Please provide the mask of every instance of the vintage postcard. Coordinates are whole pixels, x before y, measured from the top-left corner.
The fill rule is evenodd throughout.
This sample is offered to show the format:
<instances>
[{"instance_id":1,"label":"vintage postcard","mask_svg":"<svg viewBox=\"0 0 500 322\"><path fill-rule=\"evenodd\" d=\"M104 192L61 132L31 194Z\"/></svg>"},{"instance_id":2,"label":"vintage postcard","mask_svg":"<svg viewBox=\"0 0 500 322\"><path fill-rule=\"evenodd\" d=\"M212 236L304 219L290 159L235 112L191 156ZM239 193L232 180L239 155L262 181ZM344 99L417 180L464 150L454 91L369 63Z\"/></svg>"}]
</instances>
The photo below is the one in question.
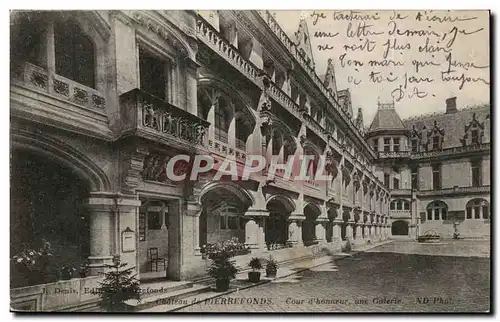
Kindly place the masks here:
<instances>
[{"instance_id":1,"label":"vintage postcard","mask_svg":"<svg viewBox=\"0 0 500 322\"><path fill-rule=\"evenodd\" d=\"M15 11L10 12L10 144L11 148L10 279L11 310L17 312L310 312L491 312L491 199L490 12L450 10L378 11L353 10L305 11L253 10L139 10Z\"/></svg>"}]
</instances>

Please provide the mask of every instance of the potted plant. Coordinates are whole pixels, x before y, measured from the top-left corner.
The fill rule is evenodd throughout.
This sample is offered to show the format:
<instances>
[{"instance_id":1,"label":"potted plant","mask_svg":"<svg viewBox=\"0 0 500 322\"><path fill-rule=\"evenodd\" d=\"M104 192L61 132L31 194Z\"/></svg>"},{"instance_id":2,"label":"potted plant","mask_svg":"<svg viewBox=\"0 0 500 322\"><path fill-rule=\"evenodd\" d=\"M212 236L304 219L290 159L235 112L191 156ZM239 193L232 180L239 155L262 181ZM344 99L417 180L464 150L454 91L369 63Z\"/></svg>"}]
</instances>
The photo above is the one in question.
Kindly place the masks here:
<instances>
[{"instance_id":1,"label":"potted plant","mask_svg":"<svg viewBox=\"0 0 500 322\"><path fill-rule=\"evenodd\" d=\"M346 243L343 249L343 252L348 253L350 253L351 252L353 247L352 248L352 244L349 238L347 238L346 241Z\"/></svg>"},{"instance_id":2,"label":"potted plant","mask_svg":"<svg viewBox=\"0 0 500 322\"><path fill-rule=\"evenodd\" d=\"M88 276L90 272L90 268L88 263L86 262L81 265L80 266L79 272L80 278L84 278Z\"/></svg>"},{"instance_id":3,"label":"potted plant","mask_svg":"<svg viewBox=\"0 0 500 322\"><path fill-rule=\"evenodd\" d=\"M248 277L249 281L253 283L257 283L260 281L261 273L259 270L262 269L262 265L261 260L260 258L255 257L250 260L249 265L252 269L252 271L248 273Z\"/></svg>"},{"instance_id":4,"label":"potted plant","mask_svg":"<svg viewBox=\"0 0 500 322\"><path fill-rule=\"evenodd\" d=\"M268 277L275 278L277 273L278 263L272 256L270 256L266 264L266 276Z\"/></svg>"},{"instance_id":5,"label":"potted plant","mask_svg":"<svg viewBox=\"0 0 500 322\"><path fill-rule=\"evenodd\" d=\"M230 256L224 253L217 256L212 257L212 262L208 270L208 274L215 279L216 283L216 292L223 292L228 290L229 286L230 280L235 278L238 270L234 262L229 260Z\"/></svg>"},{"instance_id":6,"label":"potted plant","mask_svg":"<svg viewBox=\"0 0 500 322\"><path fill-rule=\"evenodd\" d=\"M63 266L61 269L61 279L64 280L70 280L73 276L73 275L76 270L74 267L70 266Z\"/></svg>"},{"instance_id":7,"label":"potted plant","mask_svg":"<svg viewBox=\"0 0 500 322\"><path fill-rule=\"evenodd\" d=\"M104 275L104 280L100 284L99 295L102 301L100 302L101 307L108 311L115 312L121 312L128 311L128 307L125 301L132 299L140 300L140 287L139 282L132 273L134 269L134 267L123 269L128 263L121 263L118 256L114 256L112 265L106 264L109 269Z\"/></svg>"}]
</instances>

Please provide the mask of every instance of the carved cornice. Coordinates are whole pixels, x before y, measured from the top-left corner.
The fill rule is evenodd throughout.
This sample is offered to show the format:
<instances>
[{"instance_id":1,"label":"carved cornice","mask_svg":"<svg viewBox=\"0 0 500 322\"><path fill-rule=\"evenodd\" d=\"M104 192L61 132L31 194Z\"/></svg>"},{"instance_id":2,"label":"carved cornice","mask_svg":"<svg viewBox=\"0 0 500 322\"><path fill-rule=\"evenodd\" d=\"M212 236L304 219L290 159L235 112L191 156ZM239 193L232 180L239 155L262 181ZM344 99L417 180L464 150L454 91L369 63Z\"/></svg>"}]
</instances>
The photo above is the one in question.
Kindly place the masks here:
<instances>
[{"instance_id":1,"label":"carved cornice","mask_svg":"<svg viewBox=\"0 0 500 322\"><path fill-rule=\"evenodd\" d=\"M152 17L140 12L135 11L132 15L135 22L145 27L156 34L174 48L175 48L178 53L185 56L190 56L186 48L182 42L174 36L173 31L172 31L165 27L165 25L159 22Z\"/></svg>"}]
</instances>

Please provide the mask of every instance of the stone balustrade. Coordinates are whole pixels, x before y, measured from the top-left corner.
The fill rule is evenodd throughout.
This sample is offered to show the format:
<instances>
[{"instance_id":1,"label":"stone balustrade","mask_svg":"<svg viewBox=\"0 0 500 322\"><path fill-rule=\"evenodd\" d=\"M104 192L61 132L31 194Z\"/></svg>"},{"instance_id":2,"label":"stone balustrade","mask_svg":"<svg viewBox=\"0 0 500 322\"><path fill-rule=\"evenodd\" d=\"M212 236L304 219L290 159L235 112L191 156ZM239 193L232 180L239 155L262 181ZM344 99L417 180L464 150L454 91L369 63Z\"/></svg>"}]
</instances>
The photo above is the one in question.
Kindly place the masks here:
<instances>
[{"instance_id":1,"label":"stone balustrade","mask_svg":"<svg viewBox=\"0 0 500 322\"><path fill-rule=\"evenodd\" d=\"M161 136L169 137L173 137L192 144L203 146L208 132L209 122L202 119L163 100L149 94L139 89L135 89L120 96L120 104L122 108L123 132L139 130L145 130Z\"/></svg>"},{"instance_id":2,"label":"stone balustrade","mask_svg":"<svg viewBox=\"0 0 500 322\"><path fill-rule=\"evenodd\" d=\"M13 82L48 93L67 100L72 103L92 109L104 110L106 106L106 100L104 95L98 91L94 89L66 78L60 75L50 72L46 69L28 62L13 62L13 66L12 70L13 76Z\"/></svg>"}]
</instances>

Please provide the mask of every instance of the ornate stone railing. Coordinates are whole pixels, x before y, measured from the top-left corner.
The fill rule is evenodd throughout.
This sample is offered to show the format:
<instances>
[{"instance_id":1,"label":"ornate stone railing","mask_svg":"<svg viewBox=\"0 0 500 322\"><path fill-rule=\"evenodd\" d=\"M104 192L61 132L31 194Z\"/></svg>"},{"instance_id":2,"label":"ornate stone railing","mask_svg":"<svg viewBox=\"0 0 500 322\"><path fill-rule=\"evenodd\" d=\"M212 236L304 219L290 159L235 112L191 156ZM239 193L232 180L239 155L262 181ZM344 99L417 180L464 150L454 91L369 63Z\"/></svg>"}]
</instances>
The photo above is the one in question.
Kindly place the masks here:
<instances>
[{"instance_id":1,"label":"ornate stone railing","mask_svg":"<svg viewBox=\"0 0 500 322\"><path fill-rule=\"evenodd\" d=\"M103 94L96 90L56 74L36 65L26 62L13 62L12 75L13 73L13 82L39 90L65 99L75 104L93 109L104 109L106 106L106 100Z\"/></svg>"},{"instance_id":2,"label":"ornate stone railing","mask_svg":"<svg viewBox=\"0 0 500 322\"><path fill-rule=\"evenodd\" d=\"M464 153L481 151L490 149L490 143L483 143L479 144L471 145L455 147L446 149L433 151L417 152L412 152L412 158L416 159L434 157L440 157L457 154Z\"/></svg>"},{"instance_id":3,"label":"ornate stone railing","mask_svg":"<svg viewBox=\"0 0 500 322\"><path fill-rule=\"evenodd\" d=\"M218 154L224 155L227 156L234 155L237 161L238 160L242 160L242 161L246 160L246 151L239 149L231 147L230 145L217 140L213 140L209 139L208 142L208 146L209 150Z\"/></svg>"},{"instance_id":4,"label":"ornate stone railing","mask_svg":"<svg viewBox=\"0 0 500 322\"><path fill-rule=\"evenodd\" d=\"M246 75L251 79L255 80L261 75L259 68L243 57L240 53L238 49L220 35L218 31L202 18L198 16L197 25L197 33L204 43L222 56L232 65Z\"/></svg>"},{"instance_id":5,"label":"ornate stone railing","mask_svg":"<svg viewBox=\"0 0 500 322\"><path fill-rule=\"evenodd\" d=\"M383 152L378 152L378 157L381 158L410 158L411 156L411 151L400 151L396 152L396 151L385 152L381 151Z\"/></svg>"},{"instance_id":6,"label":"ornate stone railing","mask_svg":"<svg viewBox=\"0 0 500 322\"><path fill-rule=\"evenodd\" d=\"M484 186L472 187L456 187L437 190L430 190L418 191L417 194L419 196L433 196L461 194L482 193L488 193L490 192L490 188L489 184Z\"/></svg>"},{"instance_id":7,"label":"ornate stone railing","mask_svg":"<svg viewBox=\"0 0 500 322\"><path fill-rule=\"evenodd\" d=\"M303 55L299 50L295 44L282 29L270 12L266 10L258 10L257 12L270 28L277 37L288 50L295 59L309 75L311 79L325 96L332 105L339 113L344 120L344 121L353 126L354 133L362 140L363 138L352 122L352 119L347 115L347 111L343 110L332 93L325 86L323 82L316 73L314 68L310 65Z\"/></svg>"},{"instance_id":8,"label":"ornate stone railing","mask_svg":"<svg viewBox=\"0 0 500 322\"><path fill-rule=\"evenodd\" d=\"M393 189L389 191L392 196L394 196L411 195L411 189Z\"/></svg>"},{"instance_id":9,"label":"ornate stone railing","mask_svg":"<svg viewBox=\"0 0 500 322\"><path fill-rule=\"evenodd\" d=\"M281 89L274 83L270 81L268 90L273 99L274 99L279 103L286 108L293 114L300 119L300 115L301 111L299 105L292 100L290 96Z\"/></svg>"},{"instance_id":10,"label":"ornate stone railing","mask_svg":"<svg viewBox=\"0 0 500 322\"><path fill-rule=\"evenodd\" d=\"M225 39L207 22L202 18L198 16L197 27L197 33L199 38L213 50L218 53L228 61L233 66L256 83L260 84L259 78L263 72L251 62L247 60L240 54L238 49L231 44ZM280 104L300 120L305 122L307 126L313 130L326 142L330 141L337 150L342 150L344 146L333 138L328 139L325 129L321 126L307 114L303 113L298 105L292 100L290 96L281 89L273 82L269 79L269 85L268 92L271 98ZM289 39L290 50L293 54L292 48L297 48L276 23L276 24L283 34L278 38L283 39ZM348 159L355 161L356 159L346 149L344 153L348 155ZM383 183L373 175L369 177L380 185ZM328 93L313 70L315 78L326 92Z\"/></svg>"},{"instance_id":11,"label":"ornate stone railing","mask_svg":"<svg viewBox=\"0 0 500 322\"><path fill-rule=\"evenodd\" d=\"M378 158L405 158L418 159L436 157L440 157L454 155L464 153L475 152L482 151L490 149L490 143L483 143L479 144L471 145L455 147L441 150L429 151L418 152L406 151L393 152L395 151L387 152L378 152Z\"/></svg>"},{"instance_id":12,"label":"ornate stone railing","mask_svg":"<svg viewBox=\"0 0 500 322\"><path fill-rule=\"evenodd\" d=\"M151 95L139 89L135 89L120 96L120 103L122 111L123 130L145 130L157 134L176 138L197 145L204 145L205 137L208 132L208 128L210 123L161 99Z\"/></svg>"}]
</instances>

